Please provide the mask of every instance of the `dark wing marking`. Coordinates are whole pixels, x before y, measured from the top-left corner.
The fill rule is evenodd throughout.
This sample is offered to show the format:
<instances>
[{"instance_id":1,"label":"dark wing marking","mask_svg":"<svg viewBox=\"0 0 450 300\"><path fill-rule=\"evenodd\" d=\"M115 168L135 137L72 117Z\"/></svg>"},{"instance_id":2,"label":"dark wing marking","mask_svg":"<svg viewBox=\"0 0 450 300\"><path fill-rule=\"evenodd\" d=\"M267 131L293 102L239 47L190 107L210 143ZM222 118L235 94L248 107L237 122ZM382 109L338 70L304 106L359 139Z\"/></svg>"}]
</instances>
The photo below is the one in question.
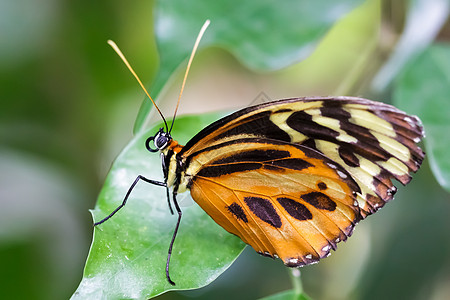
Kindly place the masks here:
<instances>
[{"instance_id":1,"label":"dark wing marking","mask_svg":"<svg viewBox=\"0 0 450 300\"><path fill-rule=\"evenodd\" d=\"M408 115L394 107L383 103L352 97L317 97L280 100L242 109L211 124L191 139L179 154L179 158L189 166L191 157L203 151L239 143L244 139L261 138L304 145L318 151L334 161L332 165L344 167L362 190L358 198L359 205L364 210L363 216L373 213L391 199L397 190L392 182L393 177L403 184L407 184L411 178L409 173L417 171L423 161L424 153L417 145L424 134L420 121L417 117ZM246 165L240 165L241 169L252 168L258 169L258 160L262 159L256 153L237 154L227 160L239 160L241 155L253 156L252 160L246 159ZM286 159L265 166L274 170L290 163ZM307 166L297 161L298 168L301 169Z\"/></svg>"},{"instance_id":2,"label":"dark wing marking","mask_svg":"<svg viewBox=\"0 0 450 300\"><path fill-rule=\"evenodd\" d=\"M335 249L338 242L346 239L352 232L355 225L361 218L359 206L355 206L356 194L360 192L359 187L346 170L318 152L304 146L266 139L249 138L239 140L239 143L228 143L219 147L211 147L195 153L191 159L191 164L186 170L185 176L191 180L190 190L193 198L217 223L230 232L238 236L260 253L273 257L278 256L289 266L298 266L313 263L328 255L331 249ZM299 161L299 164L279 163L283 161ZM248 165L253 167L245 170L242 165ZM210 171L204 172L213 166L214 174ZM269 166L276 165L276 170ZM244 160L236 160L237 156ZM235 167L235 172L229 172ZM257 154L254 158L251 153Z\"/></svg>"}]
</instances>

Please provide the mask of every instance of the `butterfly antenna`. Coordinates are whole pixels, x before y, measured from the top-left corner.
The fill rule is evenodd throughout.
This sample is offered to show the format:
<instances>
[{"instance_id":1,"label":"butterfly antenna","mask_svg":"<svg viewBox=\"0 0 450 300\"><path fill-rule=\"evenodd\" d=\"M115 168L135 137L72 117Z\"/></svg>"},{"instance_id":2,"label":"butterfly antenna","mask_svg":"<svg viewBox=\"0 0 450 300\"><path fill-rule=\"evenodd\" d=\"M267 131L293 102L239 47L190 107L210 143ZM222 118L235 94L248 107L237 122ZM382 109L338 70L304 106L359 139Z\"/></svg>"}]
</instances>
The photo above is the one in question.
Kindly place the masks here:
<instances>
[{"instance_id":1,"label":"butterfly antenna","mask_svg":"<svg viewBox=\"0 0 450 300\"><path fill-rule=\"evenodd\" d=\"M133 75L135 77L139 84L153 104L154 106L157 110L161 117L164 122L166 129L166 133L168 130L168 126L166 121L162 113L148 92L135 72L131 66L128 62L124 55L114 41L108 39L108 43L114 50L122 60L129 70Z\"/></svg>"},{"instance_id":2,"label":"butterfly antenna","mask_svg":"<svg viewBox=\"0 0 450 300\"><path fill-rule=\"evenodd\" d=\"M210 23L210 20L206 20L201 29L198 35L196 40L188 62L187 68L185 73L183 81L175 110L171 125L169 132L170 133L173 127L175 119L180 102L181 97L185 86L186 81L190 68L192 62L197 49L200 41L203 35Z\"/></svg>"}]
</instances>

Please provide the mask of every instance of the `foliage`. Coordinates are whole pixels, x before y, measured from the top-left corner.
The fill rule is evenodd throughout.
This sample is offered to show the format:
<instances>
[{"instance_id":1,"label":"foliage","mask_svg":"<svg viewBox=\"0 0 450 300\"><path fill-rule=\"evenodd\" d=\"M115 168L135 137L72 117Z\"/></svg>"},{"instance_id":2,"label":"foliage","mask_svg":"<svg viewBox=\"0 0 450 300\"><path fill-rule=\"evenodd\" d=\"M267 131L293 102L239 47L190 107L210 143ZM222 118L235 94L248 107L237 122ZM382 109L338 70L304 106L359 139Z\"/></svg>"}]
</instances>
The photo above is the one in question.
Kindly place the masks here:
<instances>
[{"instance_id":1,"label":"foliage","mask_svg":"<svg viewBox=\"0 0 450 300\"><path fill-rule=\"evenodd\" d=\"M431 167L436 178L440 185L450 192L450 159L447 152L450 147L450 139L448 139L450 128L450 102L448 96L450 93L450 44L437 44L430 47L416 59L410 62L402 75L397 81L394 98L395 103L420 117L426 129L426 148Z\"/></svg>"},{"instance_id":2,"label":"foliage","mask_svg":"<svg viewBox=\"0 0 450 300\"><path fill-rule=\"evenodd\" d=\"M111 37L119 44L143 81L152 83L150 90L170 117L186 58L201 24L208 18L212 21L194 63L180 109L200 112L217 109L214 100L218 99L230 109L247 105L261 92L275 98L337 94L360 96L392 103L422 119L427 135L424 144L427 154L424 165L407 188L399 190L395 200L379 213L360 224L353 237L331 257L314 266L301 269L306 293L314 299L440 298L448 291L450 259L442 254L450 251L448 212L450 208L449 191L448 129L449 27L445 22L449 7L448 0L286 1L208 1L101 1L97 2L44 0L40 1L23 0L7 3L0 12L3 26L0 35L8 43L0 43L0 142L0 259L2 296L6 299L58 299L70 297L79 283L92 229L88 212L106 178L93 214L98 220L119 204L124 192L138 173L154 179L161 178L159 157L150 155L142 147L146 135L155 133L144 122L158 120L145 99L137 119L135 118L143 94L106 43ZM128 204L118 215L95 230L94 239L82 282L73 298L141 298L170 290L164 278L165 255L175 220L168 212L164 190L140 183ZM170 270L178 288L189 289L206 285L235 261L218 279L201 289L163 294L159 299L215 299L271 297L277 299L292 299L292 294L298 295L282 263L258 256L249 247L237 258L243 246L240 240L225 233L188 199L182 203L184 214ZM179 118L175 127L177 140L185 141L197 130L219 115L202 114L194 117ZM120 151L119 156L106 176L110 164ZM132 125L135 120L136 137L132 137ZM200 232L196 226L205 227L206 233Z\"/></svg>"}]
</instances>

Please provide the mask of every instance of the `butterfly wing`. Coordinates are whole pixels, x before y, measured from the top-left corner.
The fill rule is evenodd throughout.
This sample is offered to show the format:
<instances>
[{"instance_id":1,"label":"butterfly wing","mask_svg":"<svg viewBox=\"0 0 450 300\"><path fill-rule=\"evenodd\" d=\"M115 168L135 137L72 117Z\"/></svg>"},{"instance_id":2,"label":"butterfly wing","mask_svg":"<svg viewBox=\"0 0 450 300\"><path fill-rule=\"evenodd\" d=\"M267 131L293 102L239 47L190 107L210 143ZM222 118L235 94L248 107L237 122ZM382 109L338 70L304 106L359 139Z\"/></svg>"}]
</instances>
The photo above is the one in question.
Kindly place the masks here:
<instances>
[{"instance_id":1,"label":"butterfly wing","mask_svg":"<svg viewBox=\"0 0 450 300\"><path fill-rule=\"evenodd\" d=\"M355 202L359 187L346 170L318 152L306 147L272 140L255 138L242 140L232 146L232 151L216 151L215 149L204 151L194 159L202 161L208 160L191 180L190 189L192 197L215 221L228 231L238 236L260 253L268 256L279 257L289 266L298 266L312 263L328 255L331 249L336 249L336 243L347 238L352 233L354 225L361 219L359 206Z\"/></svg>"},{"instance_id":2,"label":"butterfly wing","mask_svg":"<svg viewBox=\"0 0 450 300\"><path fill-rule=\"evenodd\" d=\"M416 144L424 134L419 118L410 116L390 105L359 98L340 97L336 98L305 98L281 100L243 109L215 122L193 137L178 154L180 186L189 188L194 199L217 223L249 244L260 253L281 258L288 266L296 266L312 263L329 254L330 249L335 249L337 243L348 237L359 220L376 211L392 198L396 190L392 182L394 178L406 185L411 179L410 172L414 172L420 167L424 154Z\"/></svg>"},{"instance_id":3,"label":"butterfly wing","mask_svg":"<svg viewBox=\"0 0 450 300\"><path fill-rule=\"evenodd\" d=\"M179 155L186 161L186 168L189 168L193 157L207 148L213 148L222 151L221 147L235 143L239 140L254 138L263 138L306 146L323 154L345 169L355 181L361 190L357 197L363 218L375 212L391 199L397 190L392 182L393 177L405 185L411 180L410 172L416 172L421 165L424 155L423 151L416 145L424 135L420 120L414 116L410 116L394 107L383 103L352 97L340 97L334 98L318 97L316 98L301 98L281 100L251 107L240 110L211 124L189 141ZM201 167L194 163L192 175Z\"/></svg>"}]
</instances>

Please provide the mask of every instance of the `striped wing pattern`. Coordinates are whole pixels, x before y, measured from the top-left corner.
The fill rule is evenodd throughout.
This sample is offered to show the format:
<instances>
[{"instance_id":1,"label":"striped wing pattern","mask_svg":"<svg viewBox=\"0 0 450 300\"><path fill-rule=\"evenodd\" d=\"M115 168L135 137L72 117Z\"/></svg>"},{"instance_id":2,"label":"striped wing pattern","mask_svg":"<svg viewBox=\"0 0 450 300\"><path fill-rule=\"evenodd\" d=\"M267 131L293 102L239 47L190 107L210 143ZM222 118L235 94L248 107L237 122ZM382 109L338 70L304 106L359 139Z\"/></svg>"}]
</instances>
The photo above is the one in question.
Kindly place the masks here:
<instances>
[{"instance_id":1,"label":"striped wing pattern","mask_svg":"<svg viewBox=\"0 0 450 300\"><path fill-rule=\"evenodd\" d=\"M405 185L412 179L409 173L417 171L425 155L417 145L424 133L418 118L407 114L389 105L360 98L340 97L336 98L302 98L282 100L246 108L221 119L202 130L177 153L180 171L180 189L189 188L193 198L217 223L243 240L261 254L281 258L287 266L299 266L316 262L329 254L336 244L350 236L356 223L376 211L393 198L396 189L392 182L394 178Z\"/></svg>"}]
</instances>

